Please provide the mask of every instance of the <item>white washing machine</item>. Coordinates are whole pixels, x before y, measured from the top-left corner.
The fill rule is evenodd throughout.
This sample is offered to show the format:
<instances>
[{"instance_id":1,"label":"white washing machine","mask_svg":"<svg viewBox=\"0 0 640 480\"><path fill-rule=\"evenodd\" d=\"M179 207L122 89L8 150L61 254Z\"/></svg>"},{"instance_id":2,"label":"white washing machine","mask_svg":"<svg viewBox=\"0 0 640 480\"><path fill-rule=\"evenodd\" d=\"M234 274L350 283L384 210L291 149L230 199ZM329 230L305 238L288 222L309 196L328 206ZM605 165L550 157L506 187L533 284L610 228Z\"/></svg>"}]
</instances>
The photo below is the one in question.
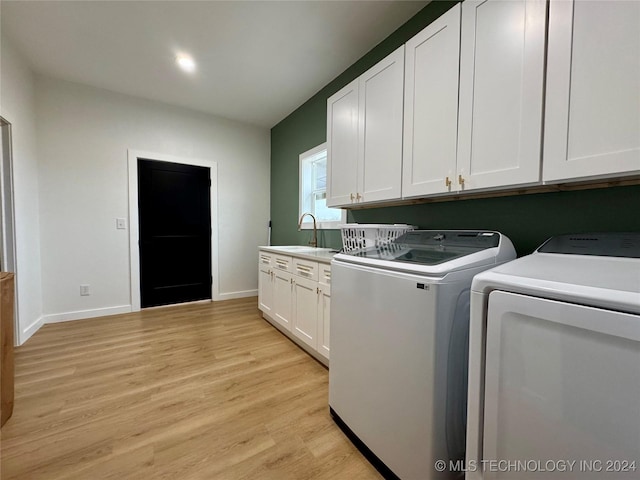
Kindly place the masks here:
<instances>
[{"instance_id":1,"label":"white washing machine","mask_svg":"<svg viewBox=\"0 0 640 480\"><path fill-rule=\"evenodd\" d=\"M329 403L334 419L386 478L400 478L404 480L426 480L454 477L450 471L439 472L434 466L437 460L464 459L469 307L470 282L475 274L517 257L509 239L495 231L411 231L389 245L348 254L337 254L332 261L331 356L329 375Z\"/></svg>"},{"instance_id":2,"label":"white washing machine","mask_svg":"<svg viewBox=\"0 0 640 480\"><path fill-rule=\"evenodd\" d=\"M550 239L534 253L476 276L472 284L466 467L468 480L516 479L640 479L640 233L565 235Z\"/></svg>"}]
</instances>

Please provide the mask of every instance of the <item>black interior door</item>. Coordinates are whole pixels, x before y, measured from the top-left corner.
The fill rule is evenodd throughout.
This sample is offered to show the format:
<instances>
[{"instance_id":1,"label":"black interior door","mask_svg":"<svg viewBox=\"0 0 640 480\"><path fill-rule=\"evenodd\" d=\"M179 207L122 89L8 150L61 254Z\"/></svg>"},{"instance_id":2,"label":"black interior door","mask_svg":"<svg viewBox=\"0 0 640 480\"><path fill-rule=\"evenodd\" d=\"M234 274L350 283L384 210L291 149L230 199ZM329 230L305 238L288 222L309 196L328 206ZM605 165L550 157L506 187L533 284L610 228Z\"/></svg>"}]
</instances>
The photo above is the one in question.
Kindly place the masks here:
<instances>
[{"instance_id":1,"label":"black interior door","mask_svg":"<svg viewBox=\"0 0 640 480\"><path fill-rule=\"evenodd\" d=\"M141 305L145 307L211 299L211 249L210 168L142 159L138 159L138 169Z\"/></svg>"}]
</instances>

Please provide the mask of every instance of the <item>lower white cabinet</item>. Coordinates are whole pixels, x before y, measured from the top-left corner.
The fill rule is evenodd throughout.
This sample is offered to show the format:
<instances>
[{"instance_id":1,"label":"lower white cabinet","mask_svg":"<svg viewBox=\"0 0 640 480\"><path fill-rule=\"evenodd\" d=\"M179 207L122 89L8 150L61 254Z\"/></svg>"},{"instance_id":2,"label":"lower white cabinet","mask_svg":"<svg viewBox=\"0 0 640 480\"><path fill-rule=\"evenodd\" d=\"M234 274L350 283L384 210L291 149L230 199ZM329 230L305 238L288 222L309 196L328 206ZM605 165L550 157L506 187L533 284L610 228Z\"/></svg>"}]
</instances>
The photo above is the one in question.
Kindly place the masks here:
<instances>
[{"instance_id":1,"label":"lower white cabinet","mask_svg":"<svg viewBox=\"0 0 640 480\"><path fill-rule=\"evenodd\" d=\"M293 277L290 273L275 269L273 277L273 304L272 315L273 319L290 332L292 323L292 314L293 312L291 299L292 297Z\"/></svg>"},{"instance_id":2,"label":"lower white cabinet","mask_svg":"<svg viewBox=\"0 0 640 480\"><path fill-rule=\"evenodd\" d=\"M270 315L272 314L274 300L273 295L273 273L271 267L260 264L259 269L259 309L263 312Z\"/></svg>"},{"instance_id":3,"label":"lower white cabinet","mask_svg":"<svg viewBox=\"0 0 640 480\"><path fill-rule=\"evenodd\" d=\"M270 253L265 251L260 251L259 260L259 286L258 303L264 317L301 346L325 363L329 360L330 279L330 265L319 262L312 262Z\"/></svg>"},{"instance_id":4,"label":"lower white cabinet","mask_svg":"<svg viewBox=\"0 0 640 480\"><path fill-rule=\"evenodd\" d=\"M320 284L319 287L318 312L317 337L317 349L319 353L329 359L330 343L329 345L330 331L330 323L329 319L330 315L330 307L331 293L329 285Z\"/></svg>"},{"instance_id":5,"label":"lower white cabinet","mask_svg":"<svg viewBox=\"0 0 640 480\"><path fill-rule=\"evenodd\" d=\"M292 333L302 341L314 349L317 349L318 304L319 299L318 294L318 282L302 278L296 277L293 281L293 305L294 311L293 316Z\"/></svg>"}]
</instances>

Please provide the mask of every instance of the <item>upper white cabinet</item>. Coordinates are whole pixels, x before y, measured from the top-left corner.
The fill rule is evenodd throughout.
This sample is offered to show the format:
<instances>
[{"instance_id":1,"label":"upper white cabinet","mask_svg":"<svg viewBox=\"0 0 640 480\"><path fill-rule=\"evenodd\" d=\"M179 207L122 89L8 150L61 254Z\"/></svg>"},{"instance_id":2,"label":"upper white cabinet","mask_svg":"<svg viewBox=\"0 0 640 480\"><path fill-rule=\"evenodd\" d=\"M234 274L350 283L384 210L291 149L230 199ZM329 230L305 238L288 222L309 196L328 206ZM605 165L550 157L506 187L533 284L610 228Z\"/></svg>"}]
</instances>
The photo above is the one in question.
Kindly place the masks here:
<instances>
[{"instance_id":1,"label":"upper white cabinet","mask_svg":"<svg viewBox=\"0 0 640 480\"><path fill-rule=\"evenodd\" d=\"M406 198L527 187L544 183L581 181L640 174L640 0L466 0L447 11L398 50L328 99L328 205L341 207Z\"/></svg>"},{"instance_id":2,"label":"upper white cabinet","mask_svg":"<svg viewBox=\"0 0 640 480\"><path fill-rule=\"evenodd\" d=\"M464 190L481 189L533 183L540 181L541 137L543 98L546 10L546 0L486 0L482 1L466 0L462 5L457 173L457 189Z\"/></svg>"},{"instance_id":3,"label":"upper white cabinet","mask_svg":"<svg viewBox=\"0 0 640 480\"><path fill-rule=\"evenodd\" d=\"M545 126L545 143L543 161L543 181L554 182L598 176L608 176L640 172L640 1L555 1L550 3Z\"/></svg>"},{"instance_id":4,"label":"upper white cabinet","mask_svg":"<svg viewBox=\"0 0 640 480\"><path fill-rule=\"evenodd\" d=\"M406 43L405 54L405 76L404 139L402 191L402 197L413 197L458 190L453 182L456 172L460 30L460 16L461 8L459 3Z\"/></svg>"},{"instance_id":5,"label":"upper white cabinet","mask_svg":"<svg viewBox=\"0 0 640 480\"><path fill-rule=\"evenodd\" d=\"M359 103L358 90L359 82L357 78L328 99L327 124L327 175L328 179L327 188L327 205L331 207L347 205L354 202L357 190L358 134L359 113L358 108Z\"/></svg>"},{"instance_id":6,"label":"upper white cabinet","mask_svg":"<svg viewBox=\"0 0 640 480\"><path fill-rule=\"evenodd\" d=\"M402 145L403 125L404 49L403 45L360 77L359 94L359 142L358 169L358 193L362 194L361 202L373 202L400 198L401 194Z\"/></svg>"},{"instance_id":7,"label":"upper white cabinet","mask_svg":"<svg viewBox=\"0 0 640 480\"><path fill-rule=\"evenodd\" d=\"M328 168L327 205L333 207L366 202L375 202L400 198L401 193L402 142L404 61L404 45L328 99L327 132Z\"/></svg>"}]
</instances>

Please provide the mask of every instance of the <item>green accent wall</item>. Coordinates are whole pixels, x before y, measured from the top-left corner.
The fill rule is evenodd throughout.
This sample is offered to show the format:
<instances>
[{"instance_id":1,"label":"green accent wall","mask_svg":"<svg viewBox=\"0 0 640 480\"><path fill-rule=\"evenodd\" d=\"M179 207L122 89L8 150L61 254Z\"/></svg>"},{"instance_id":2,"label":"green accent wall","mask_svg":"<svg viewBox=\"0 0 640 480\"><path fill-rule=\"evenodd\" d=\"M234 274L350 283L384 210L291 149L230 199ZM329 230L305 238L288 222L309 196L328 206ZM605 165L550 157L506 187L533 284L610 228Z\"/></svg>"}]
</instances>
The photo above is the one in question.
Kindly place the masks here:
<instances>
[{"instance_id":1,"label":"green accent wall","mask_svg":"<svg viewBox=\"0 0 640 480\"><path fill-rule=\"evenodd\" d=\"M425 229L488 229L497 230L509 236L520 255L530 253L547 238L560 233L608 231L640 231L640 186L627 186L588 190L547 193L452 201L405 206L372 208L348 211L348 221L362 223L409 223ZM453 6L457 1L432 2L271 130L271 199L272 245L306 244L312 235L309 231L297 232L298 208L298 163L300 154L326 141L326 99L392 52ZM340 232L336 230L318 231L319 246L342 248Z\"/></svg>"},{"instance_id":2,"label":"green accent wall","mask_svg":"<svg viewBox=\"0 0 640 480\"><path fill-rule=\"evenodd\" d=\"M549 237L564 233L619 231L640 231L640 216L638 212L640 205L640 186L621 187L547 193L464 200L416 205L381 208L354 211L355 220L359 223L407 223L425 229L484 229L500 231L512 240L519 256L530 253Z\"/></svg>"}]
</instances>

